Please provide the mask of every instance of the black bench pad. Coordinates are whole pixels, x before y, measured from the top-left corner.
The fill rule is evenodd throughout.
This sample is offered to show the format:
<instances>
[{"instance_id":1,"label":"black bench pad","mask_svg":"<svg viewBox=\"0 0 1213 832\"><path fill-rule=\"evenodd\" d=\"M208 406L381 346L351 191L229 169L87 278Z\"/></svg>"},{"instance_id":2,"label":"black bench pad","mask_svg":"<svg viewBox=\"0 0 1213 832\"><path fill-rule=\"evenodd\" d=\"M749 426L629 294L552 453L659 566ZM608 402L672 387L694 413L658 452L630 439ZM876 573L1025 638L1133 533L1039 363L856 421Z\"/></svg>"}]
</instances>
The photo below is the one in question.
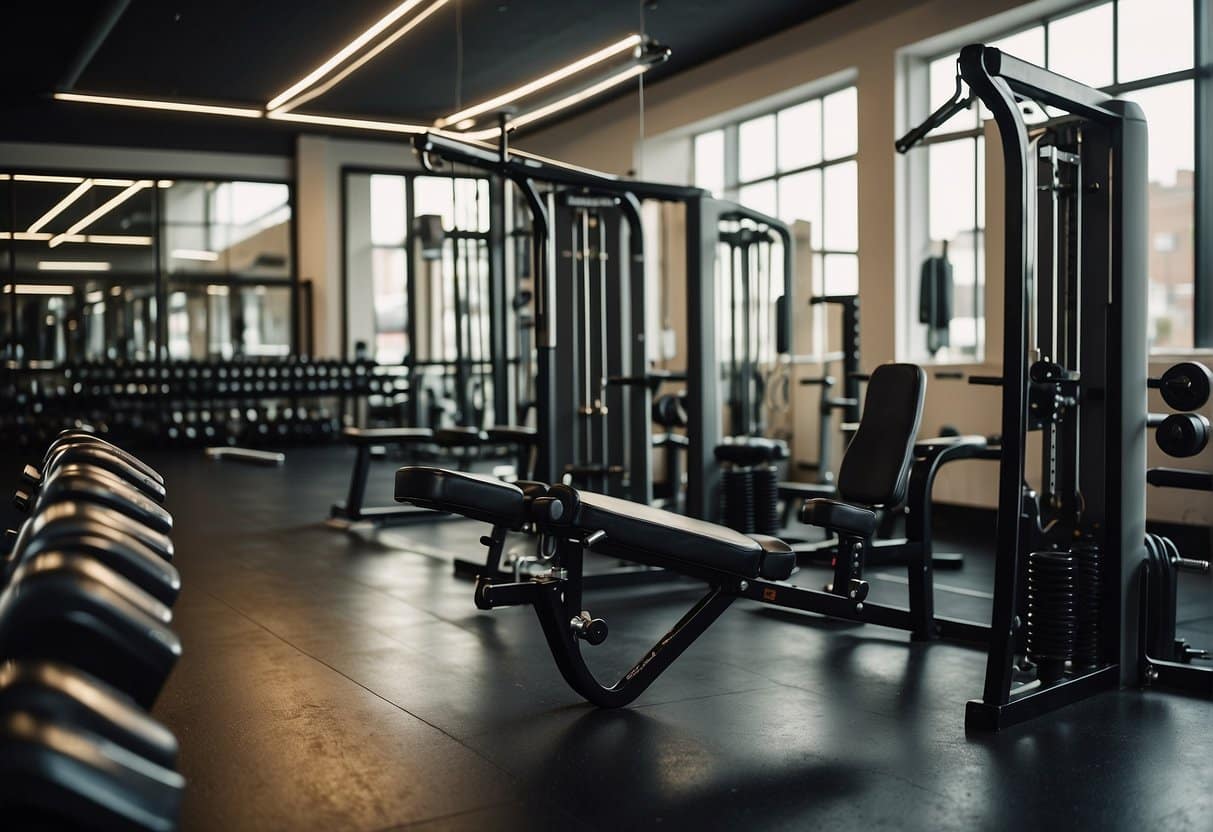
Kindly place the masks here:
<instances>
[{"instance_id":1,"label":"black bench pad","mask_svg":"<svg viewBox=\"0 0 1213 832\"><path fill-rule=\"evenodd\" d=\"M491 524L517 528L525 521L526 499L523 489L490 476L423 466L405 466L396 472L394 496L397 501L410 503L421 507L456 513Z\"/></svg>"},{"instance_id":2,"label":"black bench pad","mask_svg":"<svg viewBox=\"0 0 1213 832\"><path fill-rule=\"evenodd\" d=\"M487 438L482 430L472 427L446 427L434 431L434 439L438 444L449 447L468 447L482 444Z\"/></svg>"},{"instance_id":3,"label":"black bench pad","mask_svg":"<svg viewBox=\"0 0 1213 832\"><path fill-rule=\"evenodd\" d=\"M761 577L777 580L788 578L794 566L794 557L787 545L773 538L757 539L718 525L633 502L595 493L578 491L567 486L553 485L548 495L560 501L563 511L558 523L605 534L604 547L625 557L629 551L641 562L678 569L678 562L749 578Z\"/></svg>"},{"instance_id":4,"label":"black bench pad","mask_svg":"<svg viewBox=\"0 0 1213 832\"><path fill-rule=\"evenodd\" d=\"M865 538L870 537L875 531L877 524L876 512L868 508L830 499L814 499L806 502L801 509L800 520L807 524L835 530Z\"/></svg>"},{"instance_id":5,"label":"black bench pad","mask_svg":"<svg viewBox=\"0 0 1213 832\"><path fill-rule=\"evenodd\" d=\"M342 435L345 440L351 444L357 445L370 444L384 444L429 441L433 439L433 431L426 427L364 428L348 427L343 430Z\"/></svg>"},{"instance_id":6,"label":"black bench pad","mask_svg":"<svg viewBox=\"0 0 1213 832\"><path fill-rule=\"evenodd\" d=\"M485 432L489 440L496 442L530 445L537 443L537 429L529 426L517 426L507 425L490 427Z\"/></svg>"}]
</instances>

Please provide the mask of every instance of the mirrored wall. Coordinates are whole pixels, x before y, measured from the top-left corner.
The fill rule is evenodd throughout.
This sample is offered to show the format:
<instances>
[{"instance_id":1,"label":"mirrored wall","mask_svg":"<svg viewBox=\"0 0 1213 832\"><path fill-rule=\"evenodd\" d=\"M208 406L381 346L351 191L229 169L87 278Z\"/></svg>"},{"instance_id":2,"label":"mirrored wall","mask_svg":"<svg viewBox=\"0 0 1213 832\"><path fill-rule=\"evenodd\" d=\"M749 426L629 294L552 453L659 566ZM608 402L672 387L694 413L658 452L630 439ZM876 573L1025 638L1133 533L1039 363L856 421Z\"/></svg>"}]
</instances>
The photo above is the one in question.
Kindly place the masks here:
<instances>
[{"instance_id":1,"label":"mirrored wall","mask_svg":"<svg viewBox=\"0 0 1213 832\"><path fill-rule=\"evenodd\" d=\"M19 366L48 367L87 361L137 361L207 359L288 355L297 342L296 299L291 188L285 183L0 171L0 326L4 359Z\"/></svg>"}]
</instances>

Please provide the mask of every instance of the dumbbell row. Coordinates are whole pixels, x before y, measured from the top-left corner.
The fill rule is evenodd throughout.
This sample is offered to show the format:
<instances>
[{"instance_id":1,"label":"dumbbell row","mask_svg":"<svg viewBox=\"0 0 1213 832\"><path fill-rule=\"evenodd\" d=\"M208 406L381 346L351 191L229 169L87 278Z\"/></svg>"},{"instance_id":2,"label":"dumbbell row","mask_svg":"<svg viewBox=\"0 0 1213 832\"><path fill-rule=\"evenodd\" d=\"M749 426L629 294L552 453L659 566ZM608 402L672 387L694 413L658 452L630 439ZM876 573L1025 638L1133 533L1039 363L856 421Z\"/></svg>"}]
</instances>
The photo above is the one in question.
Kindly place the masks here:
<instances>
[{"instance_id":1,"label":"dumbbell row","mask_svg":"<svg viewBox=\"0 0 1213 832\"><path fill-rule=\"evenodd\" d=\"M177 740L147 714L181 653L180 642L171 628L172 606L180 591L180 578L172 563L171 514L164 508L164 477L136 457L87 431L60 432L37 463L25 466L15 503L29 515L19 530L10 532L0 580L0 802L6 817L37 828L68 826L161 830L175 827L185 781L176 770Z\"/></svg>"}]
</instances>

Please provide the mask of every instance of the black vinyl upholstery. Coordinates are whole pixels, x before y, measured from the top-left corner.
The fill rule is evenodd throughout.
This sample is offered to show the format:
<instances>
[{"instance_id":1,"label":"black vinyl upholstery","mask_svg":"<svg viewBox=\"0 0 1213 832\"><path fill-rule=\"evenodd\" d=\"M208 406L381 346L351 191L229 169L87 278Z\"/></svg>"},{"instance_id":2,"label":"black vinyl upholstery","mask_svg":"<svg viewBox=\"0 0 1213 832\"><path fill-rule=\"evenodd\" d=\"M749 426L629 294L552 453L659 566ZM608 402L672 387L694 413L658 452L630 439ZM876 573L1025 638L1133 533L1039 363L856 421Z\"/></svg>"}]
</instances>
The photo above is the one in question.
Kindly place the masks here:
<instances>
[{"instance_id":1,"label":"black vinyl upholstery","mask_svg":"<svg viewBox=\"0 0 1213 832\"><path fill-rule=\"evenodd\" d=\"M641 562L678 569L678 562L750 578L763 577L782 579L790 576L794 561L787 546L771 538L765 543L729 528L644 505L604 495L579 491L567 486L554 485L548 494L564 506L558 523L605 534L605 545L613 553L625 557L630 553Z\"/></svg>"},{"instance_id":2,"label":"black vinyl upholstery","mask_svg":"<svg viewBox=\"0 0 1213 832\"><path fill-rule=\"evenodd\" d=\"M909 364L884 364L875 369L868 382L862 417L857 431L842 460L837 481L838 495L848 502L872 506L893 507L903 502L907 491L915 438L919 428L927 376L920 366Z\"/></svg>"},{"instance_id":3,"label":"black vinyl upholstery","mask_svg":"<svg viewBox=\"0 0 1213 832\"><path fill-rule=\"evenodd\" d=\"M485 433L478 428L470 427L449 427L439 429L434 431L434 441L441 445L450 447L473 446L481 444L486 438Z\"/></svg>"},{"instance_id":4,"label":"black vinyl upholstery","mask_svg":"<svg viewBox=\"0 0 1213 832\"><path fill-rule=\"evenodd\" d=\"M487 428L485 433L490 440L495 442L510 443L522 445L532 445L537 443L537 429L528 426L501 425Z\"/></svg>"},{"instance_id":5,"label":"black vinyl upholstery","mask_svg":"<svg viewBox=\"0 0 1213 832\"><path fill-rule=\"evenodd\" d=\"M820 498L807 501L801 511L801 521L819 527L831 529L866 538L873 534L877 525L877 517L874 511L864 507L829 499Z\"/></svg>"},{"instance_id":6,"label":"black vinyl upholstery","mask_svg":"<svg viewBox=\"0 0 1213 832\"><path fill-rule=\"evenodd\" d=\"M430 428L418 427L366 428L346 427L341 434L347 442L354 445L403 443L429 441L433 439L433 432Z\"/></svg>"},{"instance_id":7,"label":"black vinyl upholstery","mask_svg":"<svg viewBox=\"0 0 1213 832\"><path fill-rule=\"evenodd\" d=\"M490 476L423 466L405 466L396 472L394 496L396 500L427 508L457 513L483 522L515 528L525 521L526 496L521 488Z\"/></svg>"}]
</instances>

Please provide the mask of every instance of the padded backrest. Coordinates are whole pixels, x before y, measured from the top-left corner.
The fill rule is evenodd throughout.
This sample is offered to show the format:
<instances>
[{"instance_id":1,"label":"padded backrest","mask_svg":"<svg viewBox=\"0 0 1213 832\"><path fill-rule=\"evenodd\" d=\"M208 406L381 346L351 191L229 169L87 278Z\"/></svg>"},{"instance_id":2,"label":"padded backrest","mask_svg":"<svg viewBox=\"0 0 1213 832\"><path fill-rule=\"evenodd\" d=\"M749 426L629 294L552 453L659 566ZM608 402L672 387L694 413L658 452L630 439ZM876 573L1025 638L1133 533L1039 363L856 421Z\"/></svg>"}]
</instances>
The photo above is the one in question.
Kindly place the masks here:
<instances>
[{"instance_id":1,"label":"padded backrest","mask_svg":"<svg viewBox=\"0 0 1213 832\"><path fill-rule=\"evenodd\" d=\"M838 478L838 493L845 501L874 506L896 506L905 500L915 440L920 422L926 383L926 374L919 366L911 364L885 364L876 368L869 379L859 427L842 460Z\"/></svg>"}]
</instances>

